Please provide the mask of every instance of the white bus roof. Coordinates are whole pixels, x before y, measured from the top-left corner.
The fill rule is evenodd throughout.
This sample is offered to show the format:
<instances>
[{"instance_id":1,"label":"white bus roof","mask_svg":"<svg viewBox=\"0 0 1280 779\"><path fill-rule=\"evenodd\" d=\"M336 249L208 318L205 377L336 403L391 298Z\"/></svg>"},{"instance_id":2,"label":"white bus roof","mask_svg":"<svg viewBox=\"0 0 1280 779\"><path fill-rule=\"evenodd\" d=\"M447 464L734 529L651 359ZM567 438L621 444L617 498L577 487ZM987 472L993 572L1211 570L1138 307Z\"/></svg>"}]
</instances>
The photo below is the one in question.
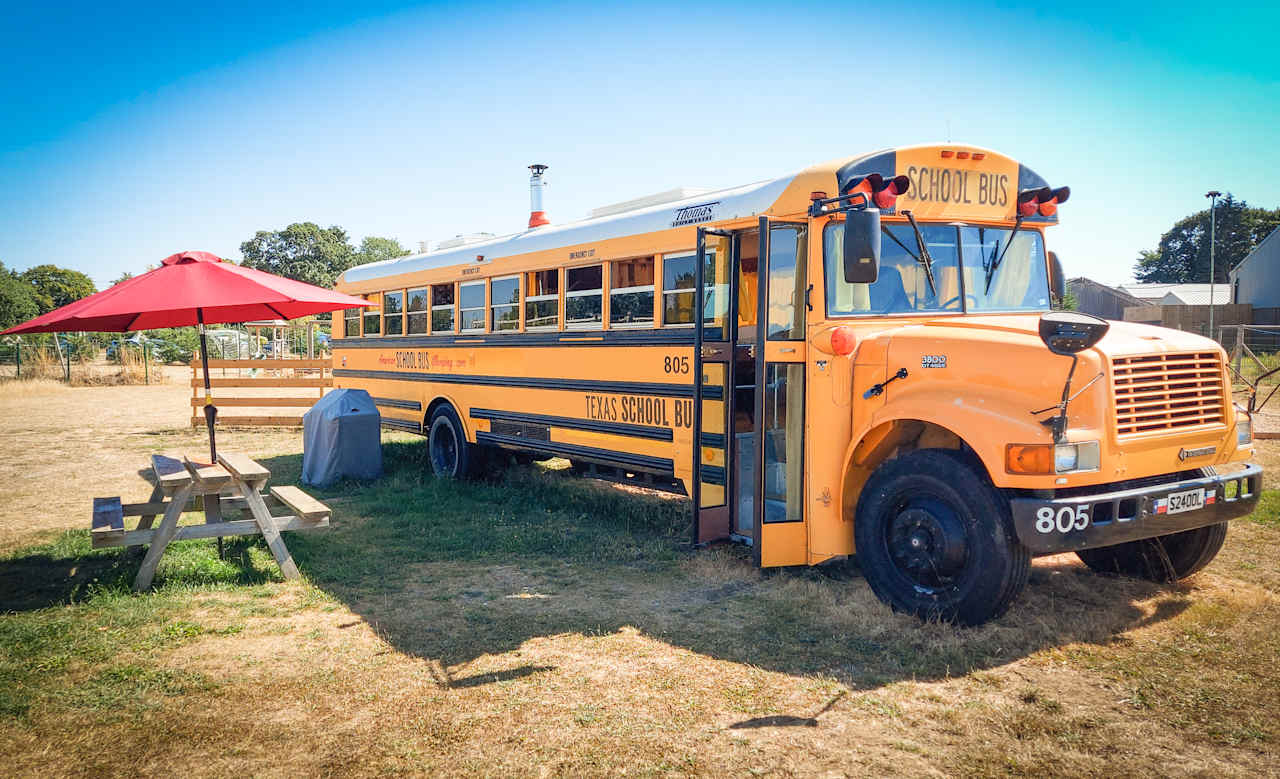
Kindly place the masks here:
<instances>
[{"instance_id":1,"label":"white bus roof","mask_svg":"<svg viewBox=\"0 0 1280 779\"><path fill-rule=\"evenodd\" d=\"M793 179L792 175L728 189L713 191L608 215L541 227L505 236L467 243L463 246L426 252L354 267L343 273L341 279L345 283L360 282L407 273L430 270L470 262L478 255L491 259L600 241L606 239L679 227L680 211L695 206L713 206L714 217L699 222L754 216L766 212Z\"/></svg>"}]
</instances>

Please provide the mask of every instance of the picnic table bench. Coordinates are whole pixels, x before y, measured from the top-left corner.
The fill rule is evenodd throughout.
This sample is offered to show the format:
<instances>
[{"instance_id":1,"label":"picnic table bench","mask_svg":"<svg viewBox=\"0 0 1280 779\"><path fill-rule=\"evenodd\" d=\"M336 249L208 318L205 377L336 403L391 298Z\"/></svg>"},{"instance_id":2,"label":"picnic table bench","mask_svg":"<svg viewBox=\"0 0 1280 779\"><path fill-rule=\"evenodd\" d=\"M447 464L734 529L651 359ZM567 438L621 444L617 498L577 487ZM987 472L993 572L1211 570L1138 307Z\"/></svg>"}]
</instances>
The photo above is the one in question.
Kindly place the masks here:
<instances>
[{"instance_id":1,"label":"picnic table bench","mask_svg":"<svg viewBox=\"0 0 1280 779\"><path fill-rule=\"evenodd\" d=\"M138 592L150 588L160 557L172 541L262 534L286 580L298 578L299 572L281 536L281 531L328 527L331 513L329 508L293 485L272 487L269 495L260 492L270 477L270 470L245 455L219 452L218 463L207 463L152 454L150 471L153 490L146 503L123 503L120 497L94 498L91 534L93 548L149 546L133 586ZM202 511L206 517L203 525L178 525L179 516L188 511ZM125 530L124 517L140 516L136 529ZM272 516L270 508L287 508L292 514ZM229 520L224 517L233 510L248 518ZM156 516L163 517L158 527L152 528Z\"/></svg>"}]
</instances>

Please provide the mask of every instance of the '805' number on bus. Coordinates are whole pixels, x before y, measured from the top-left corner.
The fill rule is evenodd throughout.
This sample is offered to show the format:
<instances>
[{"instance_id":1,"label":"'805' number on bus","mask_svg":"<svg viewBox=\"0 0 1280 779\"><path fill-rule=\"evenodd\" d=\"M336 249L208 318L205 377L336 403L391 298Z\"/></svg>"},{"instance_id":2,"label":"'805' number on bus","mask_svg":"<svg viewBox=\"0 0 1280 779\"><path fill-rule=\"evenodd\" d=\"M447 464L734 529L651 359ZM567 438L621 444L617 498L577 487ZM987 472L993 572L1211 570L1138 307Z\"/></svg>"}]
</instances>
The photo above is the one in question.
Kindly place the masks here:
<instances>
[{"instance_id":1,"label":"'805' number on bus","mask_svg":"<svg viewBox=\"0 0 1280 779\"><path fill-rule=\"evenodd\" d=\"M690 361L688 356L666 356L664 359L664 371L668 374L688 374L690 371Z\"/></svg>"}]
</instances>

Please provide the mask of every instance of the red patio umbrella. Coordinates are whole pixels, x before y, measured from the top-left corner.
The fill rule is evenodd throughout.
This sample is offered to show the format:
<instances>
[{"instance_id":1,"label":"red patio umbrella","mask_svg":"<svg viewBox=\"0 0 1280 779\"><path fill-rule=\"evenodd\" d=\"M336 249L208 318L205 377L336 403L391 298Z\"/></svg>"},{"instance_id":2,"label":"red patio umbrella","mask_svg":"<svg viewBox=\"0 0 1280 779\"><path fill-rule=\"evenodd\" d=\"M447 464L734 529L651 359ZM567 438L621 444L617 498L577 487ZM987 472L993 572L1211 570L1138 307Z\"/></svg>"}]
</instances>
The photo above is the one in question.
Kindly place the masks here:
<instances>
[{"instance_id":1,"label":"red patio umbrella","mask_svg":"<svg viewBox=\"0 0 1280 779\"><path fill-rule=\"evenodd\" d=\"M207 252L189 251L166 257L158 268L4 331L0 335L49 332L121 332L157 328L199 325L205 394L205 413L210 439L211 462L217 461L214 425L216 410L211 397L205 325L277 318L290 319L313 314L370 305L367 301L302 282L239 266Z\"/></svg>"}]
</instances>

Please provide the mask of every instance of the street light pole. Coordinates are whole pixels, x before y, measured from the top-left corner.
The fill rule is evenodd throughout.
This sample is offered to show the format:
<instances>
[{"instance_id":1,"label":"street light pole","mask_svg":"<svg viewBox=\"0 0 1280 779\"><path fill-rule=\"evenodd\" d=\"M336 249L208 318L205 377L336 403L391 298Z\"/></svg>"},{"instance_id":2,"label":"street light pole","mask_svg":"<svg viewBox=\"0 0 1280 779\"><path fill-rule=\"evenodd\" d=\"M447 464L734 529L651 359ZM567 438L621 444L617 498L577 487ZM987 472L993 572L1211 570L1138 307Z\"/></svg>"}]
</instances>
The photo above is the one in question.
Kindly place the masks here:
<instances>
[{"instance_id":1,"label":"street light pole","mask_svg":"<svg viewBox=\"0 0 1280 779\"><path fill-rule=\"evenodd\" d=\"M1205 196L1211 200L1211 221L1210 252L1210 272L1209 276L1210 288L1209 319L1209 337L1214 339L1214 329L1215 279L1215 252L1216 212L1216 199L1222 195L1219 191L1209 191Z\"/></svg>"}]
</instances>

